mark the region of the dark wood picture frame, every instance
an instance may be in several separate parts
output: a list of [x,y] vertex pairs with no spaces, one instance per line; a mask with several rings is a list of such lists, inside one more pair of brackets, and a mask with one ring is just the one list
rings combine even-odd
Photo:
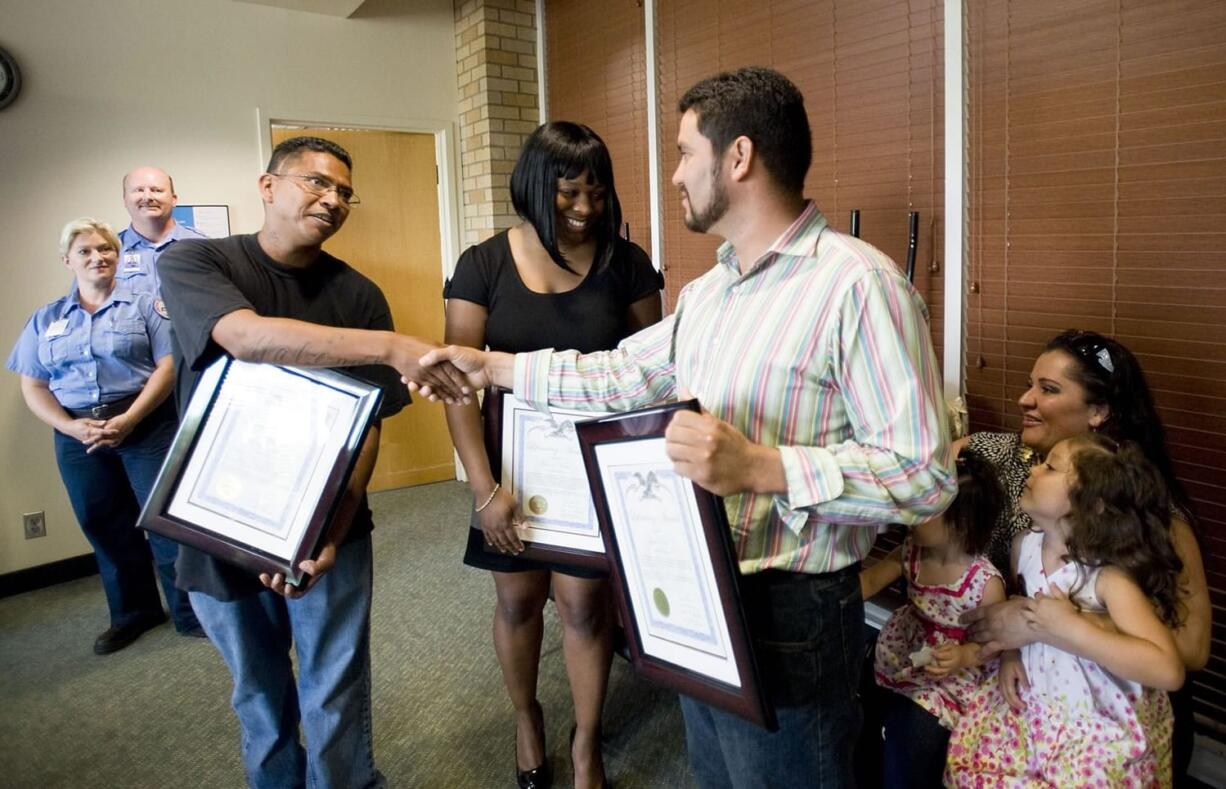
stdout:
[[[511,390],[500,387],[494,387],[486,392],[482,404],[485,446],[494,478],[507,487],[506,477],[502,472],[502,450],[505,404],[506,398],[514,395]],[[598,570],[608,570],[609,563],[605,554],[572,547],[551,545],[524,540],[524,550],[517,556],[542,561],[554,562]]]
[[687,696],[735,714],[770,731],[778,729],[774,707],[765,693],[756,662],[738,586],[739,572],[725,509],[721,498],[691,482],[725,620],[727,624],[731,648],[741,686],[724,683],[679,664],[645,652],[633,600],[628,588],[622,552],[619,545],[597,458],[597,447],[606,444],[630,442],[661,438],[677,410],[700,411],[697,400],[688,401],[577,423],[576,428],[606,548],[614,593],[626,634],[631,663],[636,671]]
[[201,375],[151,493],[141,513],[138,526],[257,573],[281,574],[300,586],[308,579],[297,569],[300,562],[314,558],[351,475],[362,446],[382,399],[382,390],[378,387],[334,370],[271,366],[288,376],[294,376],[354,398],[352,419],[334,426],[344,436],[341,448],[334,458],[324,456],[330,465],[320,496],[314,504],[308,523],[288,555],[277,555],[169,513],[191,456],[197,451],[202,432],[210,418],[223,385],[236,360],[225,355],[211,364]]

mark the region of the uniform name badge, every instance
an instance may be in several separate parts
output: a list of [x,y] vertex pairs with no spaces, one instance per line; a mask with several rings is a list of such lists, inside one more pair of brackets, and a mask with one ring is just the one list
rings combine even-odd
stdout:
[[61,336],[66,333],[68,326],[68,318],[63,318],[55,321],[48,325],[45,331],[44,336],[49,339]]

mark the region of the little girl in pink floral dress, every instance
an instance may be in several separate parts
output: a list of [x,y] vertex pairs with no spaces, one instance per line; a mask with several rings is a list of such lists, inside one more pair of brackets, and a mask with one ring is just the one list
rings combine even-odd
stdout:
[[908,603],[896,609],[882,628],[876,644],[874,667],[877,684],[900,695],[889,694],[884,713],[884,781],[890,787],[939,785],[944,767],[945,743],[966,702],[990,674],[980,661],[978,644],[968,643],[958,617],[967,610],[1005,600],[1005,587],[1000,573],[984,555],[1004,495],[990,465],[973,451],[965,451],[957,458],[958,496],[945,514],[915,527],[903,543],[885,559],[861,573],[862,591],[866,599],[901,576],[906,577]]
[[[1178,624],[1177,580],[1181,565],[1171,545],[1167,524],[1169,507],[1161,476],[1134,445],[1120,448],[1110,439],[1088,433],[1056,444],[1043,463],[1034,467],[1019,502],[1039,531],[1020,533],[1013,544],[1013,565],[1030,597],[1024,614],[1041,641],[1002,654],[998,678],[976,692],[955,728],[949,744],[945,781],[949,786],[1102,787],[1170,786],[1171,711],[1166,691],[1180,688],[1185,672],[1169,628]],[[1099,613],[1114,626],[1107,630],[1076,609]]]

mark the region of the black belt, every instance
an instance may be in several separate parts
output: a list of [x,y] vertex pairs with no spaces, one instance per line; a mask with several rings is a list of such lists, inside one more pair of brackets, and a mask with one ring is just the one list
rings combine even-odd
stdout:
[[824,573],[812,573],[798,572],[776,569],[769,569],[743,576],[741,583],[758,583],[769,586],[774,586],[804,583],[837,578],[850,575],[858,575],[862,565],[858,561],[841,569]]
[[114,401],[83,409],[65,409],[75,418],[109,419],[125,413],[139,395],[134,394],[127,397]]

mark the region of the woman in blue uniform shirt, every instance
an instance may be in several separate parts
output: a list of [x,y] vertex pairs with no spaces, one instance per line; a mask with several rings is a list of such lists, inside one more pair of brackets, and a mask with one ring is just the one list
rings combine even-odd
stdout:
[[148,541],[135,525],[141,506],[149,494],[176,429],[176,416],[169,398],[174,376],[170,323],[160,302],[146,295],[135,295],[115,281],[119,243],[110,226],[87,217],[69,222],[61,232],[60,249],[65,263],[76,279],[69,294],[37,310],[26,325],[7,363],[8,368],[21,374],[21,388],[26,403],[35,416],[53,428],[57,462],[76,516],[94,550],[110,612],[111,626],[94,641],[94,652],[104,655],[126,647],[147,630],[166,621],[154,577],[154,561],[177,630],[185,635],[204,636],[185,593],[173,586],[178,543],[150,533]]

